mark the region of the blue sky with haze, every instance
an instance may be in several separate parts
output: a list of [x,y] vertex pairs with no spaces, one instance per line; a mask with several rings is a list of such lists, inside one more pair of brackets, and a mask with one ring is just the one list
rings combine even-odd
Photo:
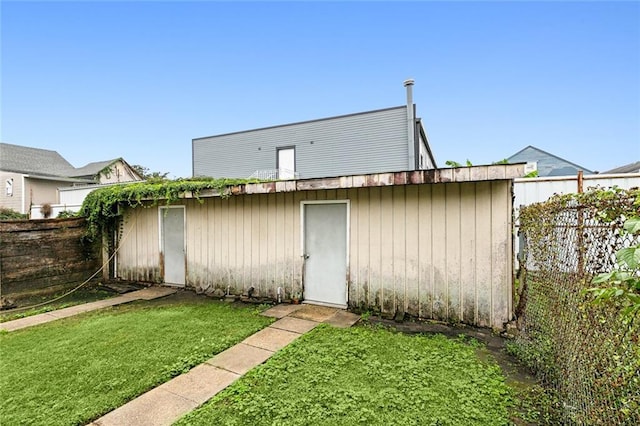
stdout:
[[640,159],[640,2],[253,2],[38,2],[0,2],[1,43],[1,138],[3,142],[56,150],[76,166],[122,156],[129,162],[177,176],[191,176],[191,138],[404,105],[403,79],[415,78],[414,98],[439,166],[450,160],[486,164],[509,156],[530,144],[591,169],[603,171]]

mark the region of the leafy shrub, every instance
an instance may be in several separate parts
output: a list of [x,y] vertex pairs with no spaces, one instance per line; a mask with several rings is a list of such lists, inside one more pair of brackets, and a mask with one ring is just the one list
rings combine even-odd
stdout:
[[13,209],[0,207],[0,220],[20,220],[27,219],[28,215],[20,213],[14,210]]
[[62,210],[64,211],[59,212],[57,216],[57,218],[61,219],[77,217],[79,215],[75,212],[67,210]]

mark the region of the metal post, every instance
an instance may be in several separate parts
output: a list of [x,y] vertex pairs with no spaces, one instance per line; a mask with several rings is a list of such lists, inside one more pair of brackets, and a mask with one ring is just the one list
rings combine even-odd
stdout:
[[407,110],[408,150],[408,170],[416,170],[415,151],[415,118],[412,91],[412,87],[414,83],[414,79],[406,79],[403,84],[406,88],[407,94]]

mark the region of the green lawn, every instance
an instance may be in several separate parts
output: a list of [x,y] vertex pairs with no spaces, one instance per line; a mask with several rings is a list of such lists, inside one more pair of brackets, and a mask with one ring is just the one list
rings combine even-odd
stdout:
[[265,364],[256,368],[196,411],[185,416],[177,424],[182,425],[390,425],[509,425],[509,407],[511,396],[499,366],[491,361],[481,361],[477,354],[478,346],[440,336],[409,336],[378,328],[362,327],[343,329],[321,326],[277,353]]
[[136,302],[58,321],[29,329],[0,334],[0,394],[2,401],[0,425],[32,424],[61,425],[84,424],[123,404],[142,393],[204,361],[269,324],[273,320],[258,315],[254,308],[240,308],[206,299],[176,302],[169,298],[156,301]]

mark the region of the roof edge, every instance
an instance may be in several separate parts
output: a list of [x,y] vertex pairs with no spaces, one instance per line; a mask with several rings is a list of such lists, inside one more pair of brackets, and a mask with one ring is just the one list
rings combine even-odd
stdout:
[[348,114],[334,116],[291,123],[284,124],[239,131],[194,138],[193,137],[192,142],[200,140],[247,133],[256,131],[260,131],[285,127],[316,122],[362,115],[373,113],[406,108],[406,105],[399,106],[386,108]]
[[[311,190],[346,189],[370,187],[397,186],[430,184],[476,182],[510,180],[524,176],[525,162],[515,164],[505,164],[422,170],[383,173],[294,180],[288,180],[241,184],[228,187],[225,194],[234,195],[279,193]],[[222,195],[214,190],[206,190],[198,193],[198,198],[216,197]],[[184,194],[185,199],[197,198],[192,194]]]

